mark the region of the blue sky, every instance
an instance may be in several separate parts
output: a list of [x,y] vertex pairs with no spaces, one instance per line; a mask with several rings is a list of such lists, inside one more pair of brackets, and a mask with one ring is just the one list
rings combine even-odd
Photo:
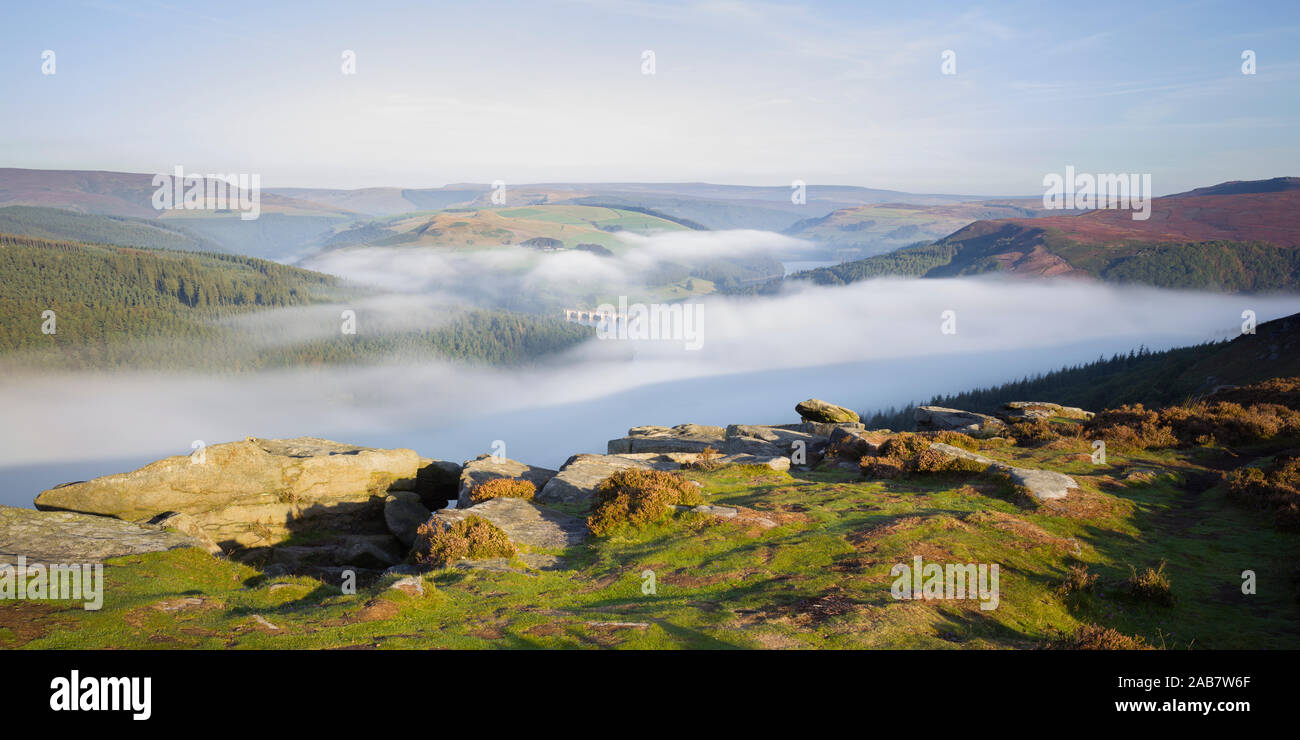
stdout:
[[[991,195],[1040,193],[1043,174],[1063,171],[1152,173],[1157,194],[1225,181],[1300,174],[1300,2],[942,3],[823,2],[797,5],[739,2],[301,2],[91,2],[10,3],[0,30],[0,166],[137,171],[257,172],[266,186],[431,186],[463,181],[700,181],[782,185],[793,181]],[[356,52],[357,74],[341,74],[342,51]],[[941,75],[941,53],[956,52],[956,75]],[[1241,53],[1256,52],[1257,74],[1241,74]],[[40,73],[45,49],[56,52],[56,74]],[[642,74],[643,51],[655,52],[655,75]]]

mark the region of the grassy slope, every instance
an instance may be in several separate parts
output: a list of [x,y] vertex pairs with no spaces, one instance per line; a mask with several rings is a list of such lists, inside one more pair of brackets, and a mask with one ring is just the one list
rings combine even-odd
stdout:
[[[992,414],[1002,404],[1014,400],[1045,399],[1087,409],[1098,409],[1139,402],[1151,407],[1160,407],[1205,395],[1221,385],[1246,385],[1274,377],[1300,375],[1300,313],[1260,324],[1253,335],[1242,335],[1232,340],[1127,357],[1120,355],[1079,367],[1065,368],[1045,375],[931,399],[928,404]],[[906,430],[913,428],[911,408],[902,411],[876,414],[870,421],[877,426]]]
[[[684,513],[660,525],[598,539],[569,553],[568,570],[526,573],[441,569],[424,576],[426,595],[418,598],[377,586],[350,596],[306,578],[265,579],[252,569],[190,550],[125,559],[106,571],[109,588],[102,612],[30,603],[0,611],[0,646],[35,648],[177,647],[224,648],[430,647],[819,648],[1032,648],[1090,621],[1172,648],[1300,648],[1300,606],[1286,577],[1300,557],[1300,540],[1274,531],[1266,515],[1225,502],[1220,486],[1200,490],[1221,450],[1164,451],[1127,457],[1112,454],[1104,467],[1087,463],[1086,441],[1050,448],[1004,448],[985,454],[1073,474],[1083,487],[1061,508],[1022,509],[1004,498],[998,485],[979,478],[916,477],[870,481],[845,471],[784,474],[744,466],[687,475],[702,482],[708,502],[748,506],[785,521],[767,532]],[[890,568],[918,553],[929,561],[1000,563],[1001,605],[983,612],[975,601],[896,601],[890,595]],[[1170,608],[1134,601],[1122,592],[1130,564],[1140,569],[1165,561],[1178,604]],[[1069,564],[1084,563],[1102,577],[1095,594],[1063,596],[1056,589]],[[1135,466],[1160,471],[1146,482],[1122,483],[1118,477]],[[1240,574],[1246,568],[1259,573],[1258,595],[1242,596]],[[648,568],[657,574],[657,594],[643,595],[641,573]],[[649,628],[599,626],[599,622],[646,622]],[[203,603],[167,611],[178,599],[198,597]],[[280,629],[262,627],[253,616],[260,615]]]
[[571,249],[581,243],[599,244],[618,253],[630,247],[615,235],[615,231],[624,230],[636,233],[686,230],[685,226],[675,222],[630,210],[578,205],[539,205],[533,206],[403,215],[379,222],[394,235],[370,243],[377,245],[422,245],[461,248],[487,248],[519,243],[537,237],[558,239]]

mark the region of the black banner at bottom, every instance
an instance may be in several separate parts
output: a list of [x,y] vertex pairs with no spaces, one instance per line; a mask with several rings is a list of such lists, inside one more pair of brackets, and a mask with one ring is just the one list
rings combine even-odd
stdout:
[[245,715],[267,729],[334,728],[354,722],[416,723],[458,706],[478,713],[490,707],[495,728],[540,721],[532,710],[547,706],[586,722],[595,715],[665,711],[665,707],[695,705],[729,725],[764,724],[773,712],[829,721],[838,715],[876,725],[878,720],[918,726],[951,723],[970,728],[1006,726],[1008,722],[1042,720],[1073,724],[1230,723],[1244,725],[1280,719],[1294,708],[1295,653],[1231,652],[884,651],[880,652],[536,652],[374,651],[301,652],[181,651],[42,652],[14,651],[0,654],[0,692],[17,716],[27,716],[49,730],[69,723],[97,725],[124,723],[133,730],[208,717],[233,720]]

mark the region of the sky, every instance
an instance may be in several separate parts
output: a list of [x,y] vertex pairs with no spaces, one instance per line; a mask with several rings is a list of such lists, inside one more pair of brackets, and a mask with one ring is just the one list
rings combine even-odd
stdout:
[[[829,184],[977,195],[1039,195],[1047,172],[1151,173],[1156,195],[1227,181],[1300,174],[1300,3],[1290,0],[1255,2],[808,2],[584,0],[541,2],[126,2],[8,3],[0,30],[0,166],[150,172],[258,172],[265,187],[430,187],[459,182],[705,181],[756,185]],[[1241,73],[1245,50],[1255,52],[1255,75]],[[54,74],[42,73],[44,51],[54,51]],[[344,51],[355,53],[355,74],[343,73]],[[952,51],[956,74],[943,74],[944,52]],[[654,74],[646,74],[646,51],[654,53]]]

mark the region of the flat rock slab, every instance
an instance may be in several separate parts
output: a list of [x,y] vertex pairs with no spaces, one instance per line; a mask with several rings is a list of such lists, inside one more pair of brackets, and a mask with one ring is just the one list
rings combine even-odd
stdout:
[[359,518],[379,518],[384,496],[391,490],[413,490],[420,465],[419,455],[410,449],[374,449],[314,438],[276,440],[249,438],[242,441],[211,445],[191,455],[168,457],[128,473],[105,476],[44,491],[36,498],[37,509],[70,511],[111,516],[130,521],[144,521],[167,512],[187,513],[217,544],[234,548],[273,545],[308,525],[335,522],[345,525]]
[[995,413],[999,418],[1009,421],[1016,421],[1060,417],[1074,419],[1089,419],[1093,417],[1093,413],[1077,407],[1071,407],[1049,402],[1036,402],[1014,401],[1003,404]]
[[1028,490],[1034,498],[1041,500],[1048,500],[1064,498],[1068,495],[1069,490],[1078,488],[1077,482],[1069,476],[1058,472],[1005,466],[999,465],[1015,482]]
[[806,458],[820,458],[829,442],[829,436],[811,432],[809,428],[835,425],[807,423],[798,425],[773,426],[753,425],[731,425],[726,428],[726,437],[722,451],[729,455],[750,455],[769,458],[779,456],[792,456],[801,446]]
[[1022,486],[1035,498],[1041,500],[1061,499],[1067,496],[1070,489],[1078,488],[1077,482],[1070,476],[1052,471],[1015,467],[958,447],[941,443],[932,443],[929,448],[951,456],[969,460],[989,466],[990,469],[1004,473],[1010,477],[1015,484]]
[[0,564],[17,564],[17,558],[22,555],[28,563],[57,564],[96,563],[111,558],[190,547],[205,549],[204,543],[188,535],[154,526],[136,524],[106,517],[67,512],[44,512],[28,509],[0,506]]
[[650,469],[652,464],[635,458],[613,455],[578,454],[569,458],[557,474],[548,481],[536,497],[537,501],[557,503],[584,503],[590,500],[601,483],[617,472],[629,469]]
[[450,525],[471,515],[480,516],[503,530],[514,544],[547,549],[560,549],[581,544],[589,536],[585,520],[577,517],[540,507],[529,501],[518,498],[494,498],[467,508],[441,509],[432,517]]
[[932,443],[928,449],[934,450],[953,457],[969,460],[985,465],[991,466],[998,464],[995,460],[968,450],[953,445],[949,445],[945,443]]
[[699,458],[699,453],[678,453],[630,453],[616,456],[620,458],[634,461],[651,469],[663,471],[678,471],[682,466],[695,461]]
[[766,467],[778,472],[789,471],[791,467],[791,458],[783,456],[768,456],[740,454],[718,457],[717,462],[724,465],[749,465]]
[[607,446],[607,454],[616,455],[631,453],[697,453],[709,448],[721,451],[725,442],[725,431],[722,427],[691,424],[683,424],[672,427],[652,426],[635,427],[630,429],[627,437],[608,441]]
[[506,478],[527,480],[533,483],[538,492],[543,490],[552,477],[556,475],[558,471],[529,465],[507,458],[490,455],[482,455],[473,460],[466,461],[461,471],[457,507],[466,508],[470,506],[470,492],[475,486],[493,479]]
[[778,526],[777,522],[763,516],[758,512],[752,509],[719,505],[703,504],[695,506],[676,505],[672,508],[678,511],[689,512],[759,527],[761,529],[769,529]]

